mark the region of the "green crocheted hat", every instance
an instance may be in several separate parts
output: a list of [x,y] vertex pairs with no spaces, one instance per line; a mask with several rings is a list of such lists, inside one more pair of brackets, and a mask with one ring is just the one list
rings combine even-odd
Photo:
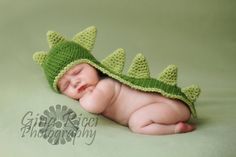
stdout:
[[100,62],[90,53],[94,45],[97,31],[95,27],[93,26],[87,28],[81,32],[75,35],[72,41],[67,40],[62,36],[56,32],[50,31],[47,34],[48,43],[50,48],[49,52],[42,51],[34,53],[33,60],[40,64],[44,70],[47,79],[49,83],[53,90],[59,93],[60,92],[57,86],[58,81],[69,69],[77,64],[83,63],[87,63],[91,65],[103,73],[114,79],[135,89],[146,92],[156,92],[161,94],[169,98],[176,99],[180,100],[186,103],[191,111],[193,117],[197,117],[195,108],[194,103],[199,95],[200,93],[200,89],[197,85],[193,85],[183,88],[177,87],[177,67],[174,65],[170,65],[166,68],[159,74],[158,78],[151,78],[147,62],[144,56],[140,53],[135,56],[126,75],[122,73],[124,67],[125,59],[125,53],[123,49],[118,49],[104,59]]

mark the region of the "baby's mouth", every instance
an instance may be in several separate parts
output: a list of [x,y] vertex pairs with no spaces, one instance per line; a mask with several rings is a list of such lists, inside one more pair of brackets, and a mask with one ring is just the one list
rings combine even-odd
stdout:
[[83,91],[87,88],[87,85],[83,85],[79,87],[77,91],[78,91],[78,93],[82,92]]

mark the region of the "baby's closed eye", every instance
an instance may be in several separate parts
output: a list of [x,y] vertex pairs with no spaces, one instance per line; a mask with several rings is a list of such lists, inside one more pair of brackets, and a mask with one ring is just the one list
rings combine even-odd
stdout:
[[68,81],[66,81],[62,83],[60,87],[59,85],[60,90],[62,91],[67,90],[65,89],[69,86],[70,82]]
[[78,69],[77,69],[73,71],[72,71],[71,75],[75,75],[79,74],[82,70],[82,68]]

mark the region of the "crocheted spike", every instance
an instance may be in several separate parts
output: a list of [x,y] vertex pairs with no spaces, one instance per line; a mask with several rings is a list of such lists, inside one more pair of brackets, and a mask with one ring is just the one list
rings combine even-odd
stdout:
[[47,52],[41,51],[37,52],[36,51],[33,55],[33,60],[37,63],[41,65],[42,65],[47,55]]
[[97,31],[96,27],[95,26],[91,26],[76,34],[72,40],[79,44],[88,50],[91,51],[94,45],[96,37]]
[[186,87],[180,90],[187,96],[187,97],[190,101],[191,100],[192,103],[195,102],[199,95],[200,95],[201,91],[199,86],[195,85],[191,85],[191,86]]
[[162,71],[159,76],[158,79],[159,80],[170,85],[176,85],[177,83],[177,67],[174,65],[170,65]]
[[149,68],[146,60],[144,56],[140,53],[136,55],[131,64],[128,71],[128,76],[136,78],[149,78],[150,76]]
[[119,74],[121,74],[123,70],[125,61],[125,53],[124,49],[118,48],[120,49],[115,50],[113,53],[108,56],[103,60],[101,62],[105,67],[109,68],[113,71]]
[[59,34],[53,31],[48,31],[47,33],[47,37],[48,43],[50,48],[59,43],[66,40],[65,39],[65,38]]

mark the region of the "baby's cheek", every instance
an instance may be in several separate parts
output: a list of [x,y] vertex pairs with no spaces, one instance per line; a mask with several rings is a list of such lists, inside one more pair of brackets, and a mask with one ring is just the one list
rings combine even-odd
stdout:
[[75,97],[75,93],[68,89],[64,91],[63,94],[69,97],[74,98]]

